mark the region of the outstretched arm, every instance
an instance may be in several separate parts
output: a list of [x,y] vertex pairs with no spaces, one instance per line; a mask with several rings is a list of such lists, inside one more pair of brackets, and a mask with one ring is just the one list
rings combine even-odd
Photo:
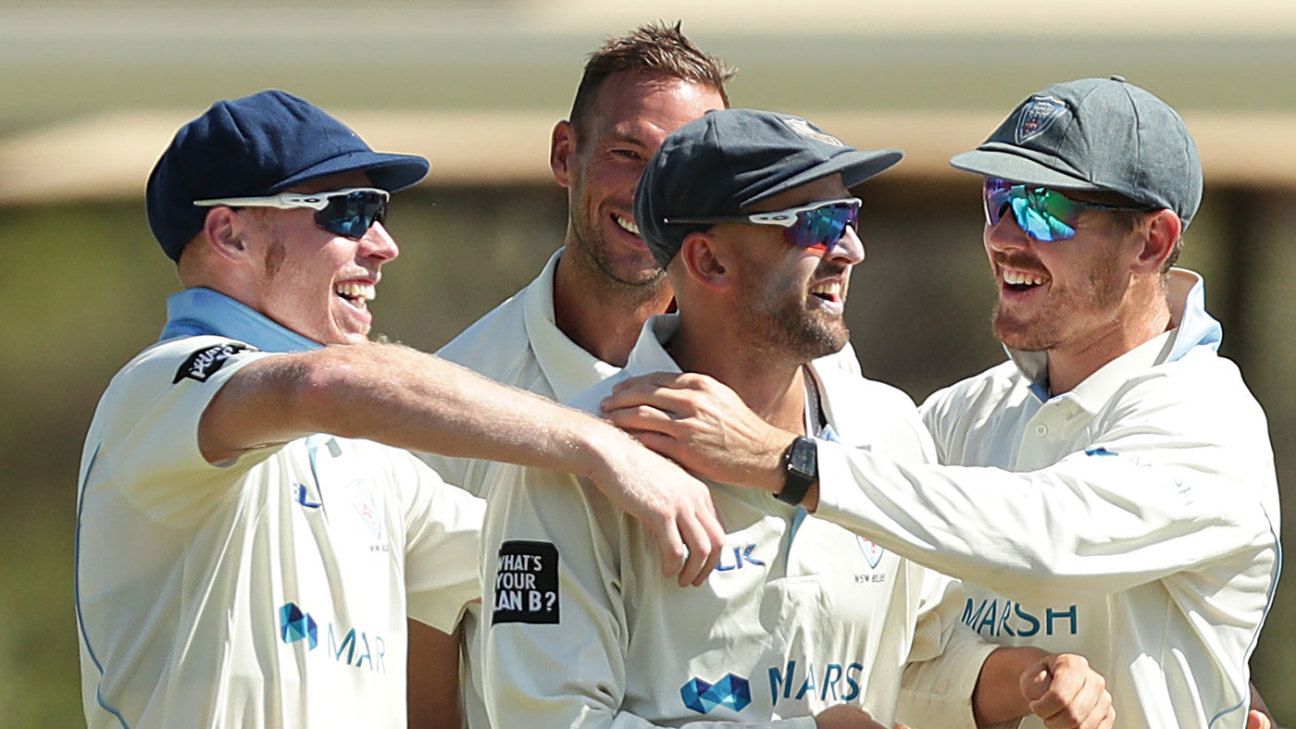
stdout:
[[315,432],[372,440],[410,450],[503,461],[570,473],[592,480],[612,502],[645,524],[660,546],[664,574],[679,575],[680,584],[699,584],[716,564],[722,536],[706,486],[662,458],[642,448],[609,424],[528,393],[501,385],[433,356],[398,345],[367,344],[327,347],[314,352],[260,358],[237,371],[210,402],[199,424],[199,445],[206,460],[217,464],[260,446],[282,443]]

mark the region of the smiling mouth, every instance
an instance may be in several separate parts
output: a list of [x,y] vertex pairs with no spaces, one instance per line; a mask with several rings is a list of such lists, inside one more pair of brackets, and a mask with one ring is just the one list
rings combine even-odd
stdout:
[[617,214],[613,213],[611,217],[614,223],[623,230],[637,237],[640,237],[640,230],[633,220],[625,218]]
[[372,284],[359,282],[343,282],[335,285],[335,294],[353,307],[363,311],[367,310],[367,303],[376,298],[376,286]]
[[1032,290],[1048,282],[1047,277],[1039,274],[1009,269],[1004,269],[1001,276],[1004,287],[1013,292],[1024,292]]
[[818,283],[810,288],[810,294],[822,300],[836,303],[840,303],[842,299],[843,284],[837,281]]

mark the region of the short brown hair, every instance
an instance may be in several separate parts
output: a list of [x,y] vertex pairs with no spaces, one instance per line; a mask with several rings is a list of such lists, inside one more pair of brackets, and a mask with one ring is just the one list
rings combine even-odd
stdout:
[[639,72],[683,80],[715,88],[727,108],[730,103],[723,85],[733,78],[737,70],[728,66],[720,59],[702,52],[681,31],[682,20],[671,26],[661,22],[645,24],[625,36],[609,38],[589,56],[570,112],[570,122],[580,132],[604,80],[612,74],[622,72]]

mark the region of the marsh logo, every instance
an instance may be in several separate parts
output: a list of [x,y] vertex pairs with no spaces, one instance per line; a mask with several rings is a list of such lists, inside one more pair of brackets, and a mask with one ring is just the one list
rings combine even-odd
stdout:
[[863,680],[864,665],[857,662],[829,662],[819,669],[811,662],[799,665],[797,660],[788,660],[785,665],[768,668],[771,704],[777,706],[783,700],[803,701],[808,695],[822,702],[847,702],[855,700],[860,696]]
[[1060,100],[1051,96],[1034,96],[1024,104],[1019,116],[1015,131],[1015,139],[1017,144],[1021,144],[1043,134],[1067,109],[1066,105]]
[[724,707],[736,712],[740,712],[751,703],[750,683],[747,679],[728,673],[714,684],[695,677],[683,685],[680,690],[681,697],[686,707],[700,714],[708,714],[717,707]]
[[309,651],[317,648],[318,638],[317,624],[310,614],[303,611],[293,602],[287,602],[279,610],[280,622],[280,634],[284,643],[291,644],[300,641],[307,641]]
[[[326,654],[335,661],[353,668],[365,669],[385,674],[385,640],[381,635],[373,634],[352,627],[344,632],[331,622],[327,624],[328,645]],[[308,652],[314,651],[319,643],[317,622],[313,616],[291,601],[279,608],[279,634],[285,644],[306,643]]]
[[1080,620],[1077,605],[1045,607],[1042,613],[1024,607],[1019,603],[1006,599],[983,598],[978,602],[969,597],[966,602],[961,621],[986,638],[997,638],[1002,636],[1027,638],[1039,635],[1078,635]]

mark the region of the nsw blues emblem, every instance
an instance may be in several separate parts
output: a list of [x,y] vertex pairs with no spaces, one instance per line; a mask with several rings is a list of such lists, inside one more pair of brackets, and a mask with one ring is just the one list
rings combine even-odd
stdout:
[[857,536],[857,542],[871,568],[877,568],[885,552],[883,548],[873,542]]
[[1042,134],[1068,109],[1061,100],[1051,96],[1033,96],[1029,101],[1025,103],[1019,115],[1015,133],[1016,144],[1021,144]]

